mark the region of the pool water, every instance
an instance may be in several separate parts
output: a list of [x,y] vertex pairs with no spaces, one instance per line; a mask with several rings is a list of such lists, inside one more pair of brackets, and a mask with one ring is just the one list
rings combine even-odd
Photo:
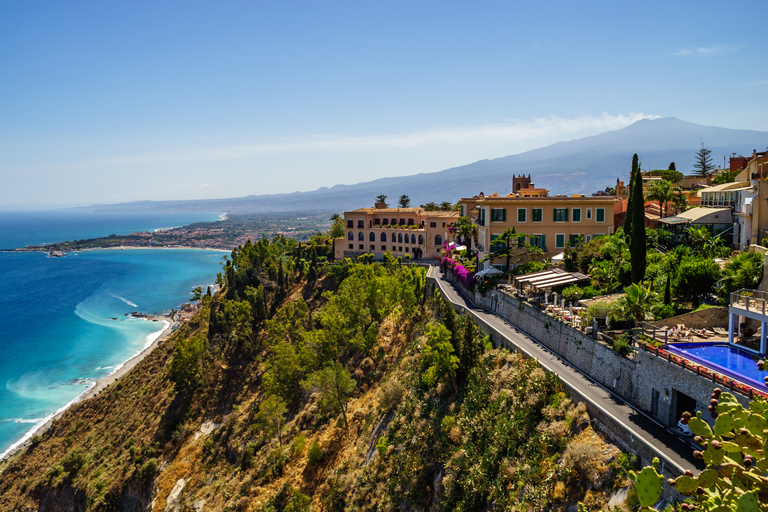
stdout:
[[764,378],[768,373],[757,368],[756,361],[760,359],[756,354],[725,344],[676,343],[668,346],[669,350],[690,360],[710,368],[713,370],[761,390],[768,390]]

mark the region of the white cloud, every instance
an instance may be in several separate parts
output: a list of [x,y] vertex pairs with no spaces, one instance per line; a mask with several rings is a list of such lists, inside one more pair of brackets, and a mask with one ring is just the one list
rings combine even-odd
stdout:
[[725,53],[729,53],[734,51],[738,48],[730,47],[714,46],[716,47],[707,47],[685,48],[671,54],[677,56],[701,57],[713,56]]
[[[304,152],[323,153],[370,149],[410,149],[444,145],[482,146],[505,144],[512,148],[533,149],[539,143],[543,145],[565,139],[586,136],[622,128],[642,119],[652,119],[660,117],[638,113],[611,115],[605,113],[600,116],[584,116],[570,119],[552,116],[530,120],[509,119],[502,122],[470,126],[437,128],[406,133],[363,136],[339,135],[317,135],[301,137],[291,141],[267,142],[242,145],[201,148],[192,148],[145,154],[118,156],[65,164],[67,168],[131,166],[165,163],[173,163],[256,159],[263,157]],[[198,188],[212,187],[204,184]]]

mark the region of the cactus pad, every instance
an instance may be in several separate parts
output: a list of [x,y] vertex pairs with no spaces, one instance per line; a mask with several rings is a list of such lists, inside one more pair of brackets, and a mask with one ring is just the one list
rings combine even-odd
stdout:
[[718,477],[717,471],[713,469],[706,469],[699,474],[697,478],[699,485],[705,488],[712,488],[716,482]]
[[664,479],[653,467],[646,467],[636,474],[635,483],[637,497],[642,507],[651,507],[659,500],[662,492],[662,484]]
[[732,431],[734,422],[733,417],[729,412],[721,412],[717,419],[715,423],[715,427],[714,431],[716,435],[724,436]]
[[697,417],[692,417],[689,421],[689,427],[692,433],[704,437],[711,437],[713,433],[709,425],[697,415]]
[[736,512],[759,512],[759,507],[757,497],[754,492],[749,492],[742,494],[737,503]]
[[683,494],[687,494],[691,493],[697,489],[698,485],[697,480],[689,476],[683,475],[676,479],[675,489]]
[[764,430],[768,429],[768,423],[764,417],[759,414],[753,413],[746,419],[745,426],[753,435],[763,435]]

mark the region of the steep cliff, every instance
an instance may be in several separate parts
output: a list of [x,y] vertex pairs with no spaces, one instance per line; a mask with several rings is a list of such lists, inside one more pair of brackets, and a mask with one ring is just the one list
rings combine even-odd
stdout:
[[427,298],[423,270],[396,264],[343,264],[323,267],[312,255],[284,240],[236,249],[223,274],[224,289],[214,297],[203,297],[204,306],[195,318],[143,360],[131,373],[92,399],[75,405],[31,446],[0,470],[0,510],[159,510],[380,510],[462,510],[526,508],[567,509],[582,501],[590,508],[604,508],[611,498],[622,503],[630,459],[594,434],[585,411],[569,402],[556,377],[513,354],[493,349],[468,318],[458,316],[438,298]]

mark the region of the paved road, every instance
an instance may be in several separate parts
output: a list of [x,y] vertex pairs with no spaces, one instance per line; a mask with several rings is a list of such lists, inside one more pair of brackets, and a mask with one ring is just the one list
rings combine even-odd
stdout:
[[432,266],[428,275],[435,279],[443,294],[448,300],[463,307],[495,328],[511,342],[532,357],[536,358],[543,367],[554,372],[568,385],[621,424],[637,438],[652,447],[677,468],[680,473],[685,469],[704,468],[704,464],[693,458],[694,443],[672,432],[645,414],[633,408],[622,399],[594,381],[508,322],[497,315],[477,306],[463,295],[448,281],[443,277],[439,267]]

